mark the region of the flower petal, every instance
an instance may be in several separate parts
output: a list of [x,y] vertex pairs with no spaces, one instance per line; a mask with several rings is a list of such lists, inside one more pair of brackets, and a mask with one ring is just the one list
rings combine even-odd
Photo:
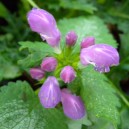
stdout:
[[86,65],[91,64],[95,66],[95,70],[102,72],[109,72],[109,67],[115,65],[115,66],[119,64],[119,55],[116,49],[111,46],[104,44],[95,44],[97,45],[93,45],[87,48],[83,48],[81,51],[80,58],[82,64],[86,66]]
[[56,78],[52,76],[49,76],[42,86],[39,93],[39,96],[41,104],[46,108],[54,108],[61,100],[61,92],[59,86],[59,84]]
[[31,29],[32,29],[32,31],[39,33],[43,40],[45,39],[48,43],[50,45],[53,47],[58,46],[60,41],[60,32],[57,27],[56,22],[53,16],[48,12],[42,9],[34,8],[28,13],[27,18],[27,19]]
[[72,95],[67,89],[63,89],[61,93],[62,93],[61,96],[62,94],[61,98],[62,96],[61,100],[63,105],[63,108],[65,115],[74,120],[76,120],[80,119],[85,116],[86,112],[85,107],[80,97],[78,96]]

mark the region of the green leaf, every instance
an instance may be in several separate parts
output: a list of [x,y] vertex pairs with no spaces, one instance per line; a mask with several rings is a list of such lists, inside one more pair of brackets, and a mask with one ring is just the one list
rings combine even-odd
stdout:
[[0,17],[1,17],[6,19],[9,15],[9,13],[5,6],[0,2]]
[[67,125],[65,123],[65,118],[62,112],[59,110],[55,108],[56,109],[44,109],[39,102],[38,98],[37,97],[27,82],[24,82],[18,81],[15,83],[12,82],[7,85],[8,86],[3,86],[0,90],[0,104],[1,102],[0,111],[0,128],[3,129],[52,129],[67,129]]
[[117,47],[116,41],[113,38],[106,26],[100,18],[94,16],[90,16],[88,17],[83,17],[68,19],[64,19],[59,21],[58,25],[60,30],[61,30],[62,34],[62,49],[64,46],[65,36],[70,30],[74,30],[77,33],[78,37],[77,43],[76,43],[74,51],[77,52],[79,52],[80,48],[80,44],[83,38],[87,36],[94,36],[96,40],[96,43],[103,43],[111,45],[114,47]]
[[95,125],[94,123],[93,125],[88,127],[87,129],[117,129],[119,128],[115,128],[112,123],[109,123],[109,121],[103,118],[99,118],[95,119],[95,123],[94,121]]
[[91,124],[91,122],[86,118],[88,117],[85,117],[81,119],[76,121],[70,120],[67,122],[68,124],[69,129],[82,129],[82,127],[83,125],[88,126],[92,125]]
[[45,56],[48,56],[53,54],[53,50],[52,47],[49,46],[49,45],[42,42],[35,42],[28,41],[24,42],[20,42],[19,44],[21,45],[20,50],[22,50],[26,48],[29,50],[29,54],[25,59],[21,60],[19,60],[19,64],[21,64],[23,66],[30,67],[35,66],[40,64],[42,60]]
[[59,5],[64,8],[67,9],[77,10],[80,11],[84,11],[88,13],[93,14],[95,10],[96,11],[98,9],[91,4],[92,3],[89,4],[88,2],[84,1],[83,2],[78,0],[79,1],[65,0],[61,0]]
[[0,57],[0,68],[3,68],[1,69],[0,70],[0,80],[5,79],[10,79],[11,77],[11,79],[20,76],[18,75],[22,75],[21,74],[19,67],[17,66],[18,65],[12,62],[10,61],[12,60],[5,59],[8,57],[4,57],[4,55],[0,53],[1,54]]
[[75,80],[68,84],[68,88],[69,88],[71,92],[76,93],[78,95],[80,95],[81,85],[82,87],[82,82],[80,81],[81,79],[78,75]]
[[120,113],[121,115],[121,121],[122,121],[121,125],[121,129],[129,129],[129,111],[128,107],[124,106],[121,111]]
[[[92,69],[94,68],[87,67],[87,68],[83,70],[82,75],[82,79],[83,87],[81,92],[81,96],[82,96],[86,106],[88,114],[89,119],[94,122],[97,121],[93,119],[96,118],[94,117],[107,120],[110,125],[110,123],[115,127],[113,128],[117,128],[117,126],[120,122],[120,118],[119,113],[117,108],[120,107],[120,103],[119,100],[115,94],[115,91],[113,87],[112,89],[112,85],[109,81],[104,75],[97,72]],[[101,124],[101,121],[100,122]]]

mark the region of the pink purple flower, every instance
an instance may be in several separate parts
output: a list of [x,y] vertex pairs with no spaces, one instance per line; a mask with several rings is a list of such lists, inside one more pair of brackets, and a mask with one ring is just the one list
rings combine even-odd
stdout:
[[45,74],[44,71],[43,71],[39,68],[31,68],[30,70],[30,74],[33,79],[40,80],[44,77]]
[[116,49],[109,45],[103,44],[97,44],[95,45],[90,46],[87,48],[83,48],[81,51],[80,58],[81,62],[84,66],[88,66],[86,65],[90,64],[94,65],[96,71],[98,71],[102,73],[105,72],[109,72],[110,70],[109,66],[110,67],[111,66],[115,66],[119,64],[119,55]]
[[84,117],[86,113],[85,107],[83,103],[83,102],[79,96],[72,95],[67,89],[63,89],[61,92],[61,99],[63,107],[64,114],[68,117],[74,120],[76,120],[80,119]]
[[47,57],[45,58],[44,58],[41,64],[41,69],[47,72],[50,72],[55,70],[57,65],[57,61],[56,58],[52,57]]
[[74,69],[72,68],[74,67],[69,66],[65,66],[62,70],[60,74],[60,78],[66,83],[70,83],[71,82],[75,79],[76,75],[76,73]]
[[[59,48],[59,44],[61,35],[60,32],[57,27],[56,22],[53,16],[48,12],[42,9],[34,8],[28,13],[27,18],[29,24],[32,31],[36,32],[40,35],[42,39],[47,41],[47,42],[50,46],[54,47],[55,51],[54,57],[48,57],[44,58],[41,64],[41,68],[34,68],[30,69],[30,74],[32,78],[39,80],[43,78],[45,74],[45,72],[51,72],[53,73],[48,73],[46,74],[47,78],[41,88],[38,95],[41,103],[44,108],[53,108],[60,102],[62,102],[63,110],[65,115],[70,118],[74,120],[77,120],[83,118],[86,114],[86,110],[84,104],[82,100],[79,96],[73,95],[68,89],[64,89],[60,90],[59,84],[56,78],[56,76],[59,80],[59,76],[65,83],[69,83],[73,81],[76,77],[76,72],[79,72],[77,66],[79,62],[79,53],[72,54],[74,53],[73,49],[78,37],[76,33],[73,31],[71,31],[67,33],[65,38],[66,44],[65,48],[63,48],[62,52]],[[100,72],[101,73],[110,71],[110,66],[117,65],[119,64],[119,55],[116,49],[109,45],[103,44],[95,44],[95,38],[93,37],[87,37],[82,40],[82,41],[80,45],[81,49],[80,54],[80,60],[82,65],[87,66],[87,65],[92,64],[93,65],[95,70]],[[48,76],[50,75],[54,74],[53,75],[55,76]],[[60,73],[60,71],[61,67],[62,69]]]
[[27,18],[28,22],[32,31],[39,33],[42,39],[47,41],[47,43],[53,47],[55,47],[59,45],[60,40],[60,36],[61,36],[60,32],[57,27],[56,22],[53,16],[48,12],[42,9],[34,8],[28,13]]
[[71,31],[67,33],[66,38],[66,44],[69,46],[74,46],[77,40],[77,34],[73,31]]
[[93,37],[87,37],[83,39],[81,43],[81,48],[86,48],[95,44],[95,38]]
[[57,80],[54,76],[49,76],[42,86],[39,93],[39,96],[41,104],[46,108],[54,108],[61,100],[61,92],[59,86],[59,84]]

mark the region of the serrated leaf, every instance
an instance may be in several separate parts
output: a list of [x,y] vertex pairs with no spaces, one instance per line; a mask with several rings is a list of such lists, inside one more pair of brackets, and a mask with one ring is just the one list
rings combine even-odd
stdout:
[[115,94],[115,90],[112,88],[112,84],[109,81],[104,75],[97,72],[93,70],[93,68],[88,67],[84,69],[82,75],[82,80],[83,86],[81,94],[85,103],[88,113],[89,118],[90,116],[90,120],[94,121],[92,117],[103,118],[113,125],[116,129],[117,126],[120,122],[120,118],[118,110],[118,107],[120,107],[120,103],[119,100]]
[[32,90],[27,82],[24,82],[18,81],[15,83],[10,83],[6,86],[3,86],[0,90],[0,104],[1,102],[0,111],[0,128],[3,129],[52,129],[67,129],[67,125],[65,123],[65,118],[63,114],[57,109],[44,109],[39,102],[37,97]]
[[63,49],[64,46],[65,36],[69,31],[73,30],[77,33],[78,37],[78,39],[74,49],[75,52],[79,52],[80,48],[80,44],[83,38],[87,36],[94,36],[96,40],[96,43],[103,43],[108,44],[114,47],[117,47],[116,41],[113,38],[106,26],[101,19],[95,16],[90,16],[88,17],[83,17],[67,19],[60,20],[58,24],[60,31],[61,29],[62,35],[62,43],[61,45]]
[[30,67],[35,66],[40,64],[42,60],[45,56],[50,55],[54,52],[53,51],[52,47],[49,46],[49,45],[42,42],[35,42],[27,41],[25,42],[20,42],[19,44],[21,45],[20,50],[22,50],[26,48],[28,49],[30,53],[29,54],[25,59],[21,60],[19,60],[19,64],[22,64],[23,66]]

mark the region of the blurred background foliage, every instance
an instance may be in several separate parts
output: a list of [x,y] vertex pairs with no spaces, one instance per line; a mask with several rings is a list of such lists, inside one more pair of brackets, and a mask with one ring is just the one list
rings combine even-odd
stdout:
[[[117,88],[124,92],[126,97],[129,99],[128,94],[129,96],[129,0],[35,0],[36,4],[40,7],[52,13],[57,21],[64,18],[71,18],[81,16],[86,16],[84,17],[92,16],[96,16],[102,19],[106,25],[116,41],[118,46],[118,50],[120,54],[120,65],[116,67],[111,68],[111,72],[105,75],[111,79],[113,83],[117,86]],[[40,37],[35,33],[31,32],[26,19],[27,12],[32,8],[33,2],[30,0],[1,0],[0,3],[0,84],[1,86],[8,83],[10,81],[15,81],[19,79],[22,80],[26,80],[33,85],[33,81],[25,71],[26,67],[23,66],[17,61],[27,56],[28,52],[26,50],[19,52],[19,46],[18,41],[41,41]],[[122,118],[128,118],[125,120],[129,120],[129,116],[126,115],[129,113],[126,107],[127,106],[123,106],[120,112],[121,112],[122,125],[122,129],[129,129],[128,123]]]

